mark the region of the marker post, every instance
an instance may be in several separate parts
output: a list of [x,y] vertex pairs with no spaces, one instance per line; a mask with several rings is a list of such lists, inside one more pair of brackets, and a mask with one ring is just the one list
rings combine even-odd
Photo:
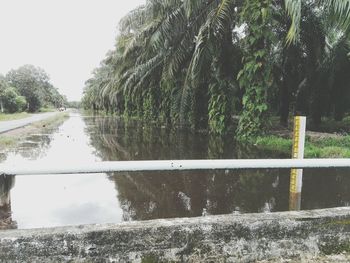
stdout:
[[[304,157],[305,136],[306,126],[306,116],[295,116],[294,119],[293,140],[292,157],[294,159],[303,159]],[[290,183],[290,187],[289,210],[300,210],[301,204],[302,181],[303,175],[303,169],[291,169]]]

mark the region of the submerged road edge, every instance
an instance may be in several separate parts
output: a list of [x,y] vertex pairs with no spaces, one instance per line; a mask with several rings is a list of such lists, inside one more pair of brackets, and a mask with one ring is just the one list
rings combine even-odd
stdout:
[[0,232],[0,262],[109,262],[243,262],[293,260],[304,262],[321,255],[337,254],[346,252],[350,252],[350,208],[346,207],[296,212],[284,212],[253,214],[211,216],[192,218],[164,219],[158,220],[128,222],[117,224],[89,225],[53,228],[24,230],[8,230]]
[[54,112],[50,112],[33,114],[32,116],[20,119],[15,120],[3,121],[0,122],[0,134],[4,134],[11,131],[30,125],[34,123],[42,121],[50,118],[61,113],[61,112],[56,111]]

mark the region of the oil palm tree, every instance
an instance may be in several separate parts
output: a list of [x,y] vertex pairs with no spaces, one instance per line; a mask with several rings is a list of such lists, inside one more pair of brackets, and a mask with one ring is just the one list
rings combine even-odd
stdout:
[[[148,120],[161,120],[170,123],[188,123],[199,129],[209,127],[212,132],[224,133],[229,127],[233,113],[241,115],[238,131],[241,135],[254,136],[262,130],[266,114],[271,105],[278,105],[282,123],[286,124],[290,110],[311,115],[315,123],[319,123],[322,116],[332,112],[340,119],[346,108],[346,102],[339,103],[338,97],[346,98],[347,86],[339,84],[346,79],[348,40],[347,20],[349,6],[336,1],[266,0],[241,1],[237,0],[147,0],[146,4],[132,11],[120,21],[120,33],[116,40],[115,49],[109,53],[95,73],[93,78],[88,81],[84,99],[87,105],[97,108],[117,111],[126,115],[137,115]],[[280,95],[271,97],[272,92]],[[289,45],[285,44],[286,35]],[[333,28],[337,20],[337,28]]]
[[[349,98],[347,75],[345,71],[349,69],[349,61],[347,55],[349,48],[349,32],[347,28],[348,10],[349,6],[343,4],[344,1],[321,1],[317,2],[307,1],[291,1],[285,0],[285,6],[288,13],[292,16],[292,20],[287,37],[288,45],[284,47],[285,52],[284,55],[283,75],[285,82],[281,88],[287,90],[284,94],[285,99],[280,99],[284,106],[281,116],[281,122],[286,124],[289,110],[289,102],[295,104],[294,113],[310,115],[313,122],[317,127],[320,124],[322,115],[334,114],[335,119],[341,119],[346,109],[346,99]],[[291,96],[294,92],[294,98]]]
[[302,14],[303,3],[315,2],[319,11],[326,11],[329,18],[335,22],[343,28],[347,29],[349,25],[350,21],[350,0],[321,0],[317,1],[297,0],[284,0],[285,8],[292,20],[290,28],[287,37],[287,41],[290,43],[296,41],[299,35],[300,30],[300,26]]
[[[120,21],[120,35],[117,40],[116,51],[117,55],[109,61],[114,67],[113,78],[109,79],[113,82],[109,87],[109,91],[123,95],[126,108],[135,108],[143,112],[150,110],[154,112],[158,109],[168,118],[183,119],[190,116],[194,121],[194,126],[199,127],[208,123],[208,117],[210,112],[212,123],[218,123],[219,115],[228,112],[231,102],[224,102],[228,105],[216,112],[214,107],[221,104],[218,99],[209,101],[208,92],[208,87],[212,87],[217,98],[223,91],[218,91],[217,84],[219,79],[224,76],[222,83],[234,82],[238,64],[241,64],[238,56],[235,61],[229,61],[233,52],[237,50],[232,43],[232,31],[235,26],[234,17],[238,12],[234,10],[237,4],[234,0],[214,1],[168,1],[152,0],[131,12]],[[230,118],[226,116],[220,125],[224,125]],[[209,75],[207,70],[217,72]],[[151,104],[154,109],[147,109]],[[229,89],[232,85],[226,84]],[[222,99],[226,94],[221,94]]]

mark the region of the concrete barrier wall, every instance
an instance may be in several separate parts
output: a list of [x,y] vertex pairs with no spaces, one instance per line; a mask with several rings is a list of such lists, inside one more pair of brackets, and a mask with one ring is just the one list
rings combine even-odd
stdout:
[[239,262],[274,261],[278,262],[290,259],[298,261],[307,261],[320,256],[330,254],[338,254],[350,251],[350,208],[334,208],[330,209],[296,212],[289,212],[258,214],[230,215],[164,220],[157,220],[104,225],[91,225],[71,227],[27,230],[9,230],[0,232],[0,262],[8,262],[129,262]]

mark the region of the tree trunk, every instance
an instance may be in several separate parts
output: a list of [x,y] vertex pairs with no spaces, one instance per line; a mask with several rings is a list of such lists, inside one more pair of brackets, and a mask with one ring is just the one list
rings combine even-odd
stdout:
[[282,84],[282,87],[280,95],[280,124],[285,127],[289,126],[288,125],[289,108],[290,104],[289,92],[288,88],[288,84],[286,80],[284,80]]
[[203,83],[195,92],[195,94],[194,99],[195,97],[193,113],[194,115],[194,125],[195,129],[207,129],[208,127],[208,101],[209,101],[207,88],[204,87],[208,85]]
[[308,113],[308,90],[308,80],[305,78],[299,85],[296,94],[296,103],[294,115],[307,115]]

